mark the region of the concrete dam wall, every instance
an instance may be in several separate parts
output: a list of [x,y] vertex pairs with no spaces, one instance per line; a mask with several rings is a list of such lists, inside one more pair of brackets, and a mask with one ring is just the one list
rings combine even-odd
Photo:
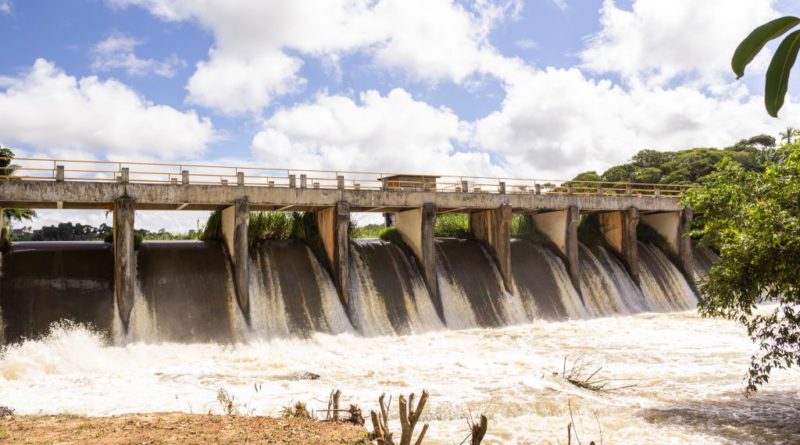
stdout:
[[[67,321],[90,325],[118,342],[232,342],[289,337],[307,337],[317,333],[356,333],[360,335],[404,335],[443,329],[504,326],[542,319],[555,320],[595,317],[651,311],[685,310],[697,302],[690,282],[667,255],[654,245],[639,243],[640,285],[636,285],[617,254],[580,245],[581,292],[573,286],[564,260],[555,247],[520,239],[511,241],[513,289],[509,292],[489,251],[480,241],[459,239],[435,239],[437,299],[428,292],[420,267],[411,251],[381,240],[354,240],[349,243],[349,305],[342,301],[332,274],[304,242],[295,240],[262,242],[249,251],[249,323],[237,301],[233,265],[222,243],[193,241],[144,242],[135,253],[134,301],[128,330],[121,323],[114,298],[113,255],[110,244],[98,242],[16,242],[4,256],[0,286],[0,311],[3,325],[2,337],[7,343],[42,336],[53,323]],[[698,253],[708,261],[699,264],[697,274],[705,273],[713,260],[713,252]]]

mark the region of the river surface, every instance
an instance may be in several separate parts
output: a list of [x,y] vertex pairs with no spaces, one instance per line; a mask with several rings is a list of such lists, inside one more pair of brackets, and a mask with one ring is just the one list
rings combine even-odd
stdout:
[[[692,311],[542,323],[509,327],[452,331],[444,330],[405,336],[313,335],[309,338],[235,344],[131,344],[111,347],[102,337],[83,327],[57,326],[48,337],[7,347],[0,357],[0,405],[8,405],[22,414],[69,413],[102,416],[133,412],[181,411],[198,413],[221,412],[216,393],[221,387],[233,395],[240,413],[278,415],[282,407],[301,400],[316,409],[324,409],[331,388],[341,388],[343,404],[358,403],[366,412],[375,408],[380,392],[396,395],[428,388],[431,397],[424,418],[430,425],[430,444],[459,444],[466,435],[468,414],[487,413],[490,429],[485,444],[566,443],[567,426],[573,418],[582,444],[592,440],[609,444],[683,444],[800,443],[800,371],[776,371],[769,384],[751,398],[743,397],[744,377],[753,347],[741,327],[730,321],[703,319]],[[575,362],[586,364],[585,376],[602,366],[596,376],[612,380],[606,393],[577,388],[560,377],[566,357],[568,370]],[[320,375],[318,380],[298,379],[306,372]],[[396,402],[391,409],[396,421]]]

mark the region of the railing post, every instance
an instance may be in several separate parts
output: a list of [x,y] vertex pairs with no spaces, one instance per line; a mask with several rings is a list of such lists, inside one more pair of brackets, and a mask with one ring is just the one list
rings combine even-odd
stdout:
[[603,190],[602,185],[598,185],[597,188],[597,195],[603,195]]
[[63,165],[59,165],[57,166],[56,167],[56,174],[55,178],[56,182],[63,182],[65,177],[64,167]]
[[631,184],[626,184],[625,186],[626,196],[632,196],[632,189]]
[[537,183],[538,184],[534,184],[534,188],[536,196],[537,195],[541,195],[541,185]]
[[244,172],[238,172],[236,173],[237,181],[237,186],[244,186],[245,183]]
[[300,177],[300,188],[302,189],[306,189],[307,187],[307,175],[305,174],[301,174]]
[[504,181],[500,181],[499,184],[499,193],[502,194],[506,194],[506,184]]
[[129,183],[129,169],[128,167],[124,167],[122,168],[121,169],[121,181],[124,185],[125,184]]
[[661,193],[661,189],[656,186],[654,192],[654,196],[656,197],[660,197]]
[[337,188],[341,190],[345,188],[344,183],[344,176],[338,175],[337,176]]
[[568,187],[568,193],[569,195],[573,195],[574,193],[574,187],[571,183]]
[[296,177],[294,174],[290,174],[288,175],[289,181],[289,187],[291,188],[295,188],[296,186]]
[[182,184],[184,185],[188,185],[190,181],[189,176],[189,172],[188,170],[184,170],[181,172],[182,178]]
[[466,180],[461,180],[461,188],[463,192],[469,192],[469,188],[468,181]]

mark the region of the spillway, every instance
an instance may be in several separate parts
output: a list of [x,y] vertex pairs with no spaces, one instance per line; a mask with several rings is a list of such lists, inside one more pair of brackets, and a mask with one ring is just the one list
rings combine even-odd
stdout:
[[696,307],[697,299],[694,291],[684,276],[667,256],[656,246],[650,243],[640,243],[639,248],[640,268],[641,288],[647,302],[649,310],[662,312],[687,310]]
[[153,241],[142,243],[137,255],[137,291],[132,324],[136,327],[145,326],[142,332],[135,332],[135,339],[186,342],[232,342],[240,339],[237,327],[239,315],[229,265],[221,244],[212,242]]
[[597,246],[592,249],[581,243],[579,252],[581,269],[580,282],[586,308],[592,316],[608,316],[641,312],[647,309],[644,295],[631,278],[627,272],[624,265],[610,252],[603,246]]
[[588,314],[579,295],[572,284],[565,266],[562,260],[550,247],[537,244],[528,240],[518,239],[512,239],[511,246],[512,269],[516,289],[522,301],[528,318],[553,320],[583,318]]
[[519,298],[506,292],[499,272],[494,261],[478,242],[470,240],[448,238],[436,239],[439,290],[441,297],[446,326],[451,328],[488,327],[509,325],[527,321],[525,311]]
[[359,332],[365,335],[409,334],[441,329],[443,326],[413,258],[409,253],[392,243],[379,240],[367,239],[351,241],[351,295],[350,316]]
[[0,340],[16,341],[22,338],[35,338],[47,333],[51,324],[64,320],[91,325],[101,332],[110,332],[113,309],[114,261],[110,244],[99,242],[19,242],[13,244],[11,250],[3,255],[0,279],[0,327],[4,327]]
[[[603,246],[580,246],[580,291],[573,287],[563,258],[550,246],[519,239],[511,240],[513,289],[507,291],[490,250],[476,240],[442,238],[435,241],[439,299],[431,298],[414,255],[404,247],[380,240],[351,240],[350,245],[350,304],[343,304],[327,267],[302,240],[263,241],[250,249],[250,324],[246,321],[237,303],[230,259],[222,243],[193,241],[144,242],[136,252],[136,285],[130,328],[125,332],[117,315],[113,289],[113,255],[109,244],[94,242],[40,242],[16,243],[3,257],[0,281],[0,319],[3,325],[1,340],[8,342],[44,335],[55,321],[68,320],[89,325],[119,342],[208,342],[231,343],[352,332],[363,336],[406,335],[438,330],[506,326],[540,320],[564,320],[623,315],[649,311],[662,312],[692,309],[697,303],[695,291],[670,258],[653,244],[639,243],[640,285],[633,282],[620,258]],[[696,274],[707,271],[716,256],[706,249],[696,251]]]
[[267,241],[258,244],[251,255],[251,274],[250,287],[252,328],[256,337],[270,339],[294,336],[307,337],[316,332],[335,334],[352,331],[352,327],[338,296],[334,283],[312,252],[303,242],[295,240]]

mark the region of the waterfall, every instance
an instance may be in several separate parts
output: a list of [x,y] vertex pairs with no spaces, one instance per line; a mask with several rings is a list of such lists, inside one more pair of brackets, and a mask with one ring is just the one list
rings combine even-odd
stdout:
[[257,244],[251,261],[250,298],[251,322],[253,333],[259,338],[269,339],[293,336],[307,337],[316,332],[335,334],[352,331],[352,327],[341,303],[334,283],[312,252],[303,242],[296,240],[268,241]]
[[632,280],[622,264],[602,246],[596,248],[595,252],[581,243],[579,252],[581,272],[580,279],[582,293],[587,309],[593,316],[607,316],[621,314],[628,314],[646,310],[645,300],[642,293]]
[[662,251],[653,244],[639,242],[639,250],[641,287],[651,310],[666,312],[667,311],[686,310],[696,306],[697,300],[693,290],[683,275]]
[[22,338],[35,338],[46,334],[52,324],[62,320],[68,320],[89,325],[102,332],[110,332],[113,306],[114,261],[111,246],[101,242],[14,242],[10,251],[4,257],[2,274],[3,278],[0,282],[0,311],[3,317],[0,323],[5,327],[3,337],[8,341],[16,341]]
[[[137,254],[137,277],[138,291],[148,310],[137,311],[137,323],[148,325],[153,330],[145,337],[136,340],[155,339],[162,341],[199,342],[215,341],[222,342],[240,342],[242,332],[237,329],[239,313],[229,265],[221,244],[213,242],[159,241],[142,242]],[[149,321],[138,318],[145,314],[149,316]]]
[[541,318],[547,319],[586,318],[588,314],[578,293],[573,286],[564,263],[559,256],[548,247],[539,245],[527,240],[513,239],[511,243],[512,269],[517,292],[522,300],[527,315],[530,319]]
[[413,259],[396,245],[385,241],[364,239],[351,241],[351,253],[350,274],[351,286],[350,315],[358,331],[364,335],[409,334],[441,329],[443,325],[435,309],[417,266]]
[[[40,242],[14,243],[3,259],[0,284],[0,338],[8,342],[45,335],[52,324],[67,319],[109,334],[116,344],[135,342],[234,342],[356,332],[365,336],[414,334],[433,330],[504,326],[540,319],[563,320],[657,311],[687,310],[696,306],[697,300],[691,285],[666,254],[652,244],[639,243],[640,283],[637,287],[619,258],[602,246],[592,250],[580,244],[580,294],[573,286],[563,260],[551,247],[517,239],[511,241],[512,273],[515,288],[507,292],[494,259],[478,241],[458,239],[435,240],[438,289],[442,303],[443,317],[438,315],[413,255],[392,243],[376,240],[355,240],[350,243],[350,301],[343,305],[330,274],[307,245],[297,240],[261,242],[250,251],[250,325],[246,321],[237,303],[230,260],[220,242],[180,241],[147,241],[138,248],[133,310],[127,332],[121,325],[114,297],[114,260],[111,245],[98,242]],[[706,274],[716,257],[708,248],[695,251],[695,275]]]
[[502,279],[494,261],[480,244],[476,241],[457,239],[436,239],[439,289],[445,316],[445,324],[450,328],[484,327],[510,325],[527,321],[524,306],[519,296],[510,293],[505,290]]

